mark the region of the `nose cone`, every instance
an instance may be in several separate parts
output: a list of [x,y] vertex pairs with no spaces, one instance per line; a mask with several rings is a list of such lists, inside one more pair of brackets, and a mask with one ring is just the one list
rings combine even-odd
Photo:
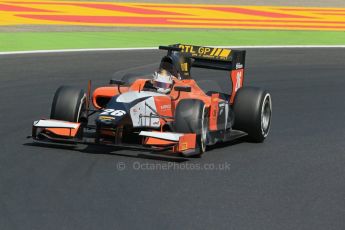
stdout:
[[[143,113],[131,114],[131,109],[137,105],[138,105],[139,111],[141,107],[143,111],[151,111],[151,109],[145,107],[144,101],[151,99],[152,102],[148,102],[151,106],[155,107],[152,97],[159,96],[160,98],[164,96],[163,95],[159,93],[155,92],[145,91],[138,92],[134,91],[129,91],[131,92],[126,92],[119,95],[113,97],[108,103],[106,107],[98,116],[96,120],[96,125],[104,127],[114,128],[119,125],[128,124],[133,124],[132,118],[137,122],[141,119],[139,116]],[[164,95],[168,99],[166,100],[170,100],[170,97]],[[150,115],[145,112],[144,115]]]

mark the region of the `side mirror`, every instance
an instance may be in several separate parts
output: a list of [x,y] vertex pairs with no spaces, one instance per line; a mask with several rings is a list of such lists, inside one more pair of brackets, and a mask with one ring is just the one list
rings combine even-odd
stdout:
[[111,79],[109,83],[110,84],[119,85],[123,85],[126,83],[124,81],[116,79]]
[[191,92],[191,87],[189,86],[175,86],[174,89],[175,91],[182,92]]
[[109,83],[109,84],[113,85],[117,85],[117,89],[120,94],[122,93],[120,89],[120,86],[124,85],[126,83],[124,81],[116,79],[111,79]]

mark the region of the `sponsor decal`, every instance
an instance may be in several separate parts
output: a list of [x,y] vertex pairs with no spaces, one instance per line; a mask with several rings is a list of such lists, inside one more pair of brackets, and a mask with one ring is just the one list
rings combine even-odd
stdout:
[[229,56],[231,52],[231,50],[230,49],[216,48],[207,47],[203,47],[188,45],[179,45],[179,48],[183,49],[181,51],[181,52],[188,53],[195,57],[202,57],[206,58],[221,59],[226,60]]
[[243,64],[239,63],[236,64],[236,69],[242,69],[243,68]]
[[171,109],[171,105],[169,104],[165,104],[167,105],[163,105],[159,108],[163,111],[170,110]]
[[180,149],[178,150],[183,151],[188,149],[188,144],[185,142],[184,142],[180,144]]
[[242,78],[242,73],[240,70],[238,73],[237,71],[236,80],[235,92],[240,88],[242,83],[241,84]]
[[99,116],[98,119],[103,121],[110,120],[114,120],[115,118],[114,117],[106,116]]

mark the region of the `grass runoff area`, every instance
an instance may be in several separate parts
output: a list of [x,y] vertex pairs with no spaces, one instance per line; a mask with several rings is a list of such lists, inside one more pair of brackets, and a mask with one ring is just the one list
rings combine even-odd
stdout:
[[345,32],[317,31],[280,31],[258,30],[210,30],[168,31],[164,31],[146,31],[134,32],[130,31],[112,32],[4,32],[0,33],[0,51],[20,51],[41,50],[64,49],[101,48],[117,48],[140,47],[155,47],[159,45],[164,45],[180,43],[199,45],[231,46],[262,45],[345,45]]

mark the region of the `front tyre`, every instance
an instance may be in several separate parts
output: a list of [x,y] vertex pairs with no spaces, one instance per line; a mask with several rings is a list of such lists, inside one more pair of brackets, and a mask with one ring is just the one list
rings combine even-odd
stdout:
[[208,122],[207,109],[205,105],[202,101],[195,99],[184,99],[179,102],[177,106],[175,111],[174,130],[175,132],[184,133],[196,133],[196,144],[195,155],[200,155],[206,151],[207,136],[208,130]]
[[270,130],[272,111],[272,104],[271,95],[265,90],[259,88],[253,87],[243,87],[237,91],[235,98],[233,107],[235,115],[235,121],[234,128],[248,133],[249,139],[254,142],[263,142],[268,135]]
[[86,96],[83,90],[74,87],[68,86],[60,86],[55,93],[52,105],[50,119],[52,119],[73,122],[81,122],[81,120],[85,107]]

